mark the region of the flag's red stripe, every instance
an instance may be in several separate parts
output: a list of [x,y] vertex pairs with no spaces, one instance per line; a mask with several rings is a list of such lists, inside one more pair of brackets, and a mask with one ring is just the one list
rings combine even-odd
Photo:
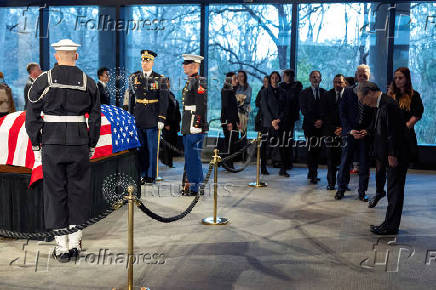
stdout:
[[107,125],[101,126],[100,129],[100,135],[104,135],[113,133],[111,131],[111,125],[109,124]]
[[92,159],[105,156],[112,154],[112,145],[106,145],[102,146],[96,147],[94,155]]
[[6,164],[11,165],[13,165],[13,161],[16,147],[18,139],[19,132],[23,125],[25,121],[25,112],[23,112],[15,119],[13,124],[9,131],[9,136],[8,143],[9,145],[8,150],[9,150],[8,154],[8,158]]
[[35,159],[34,158],[34,154],[32,149],[32,145],[30,140],[29,138],[28,145],[26,150],[26,154],[25,167],[28,168],[33,168],[34,163]]
[[35,182],[43,178],[43,174],[42,165],[40,165],[32,170],[31,181],[30,179],[29,187]]

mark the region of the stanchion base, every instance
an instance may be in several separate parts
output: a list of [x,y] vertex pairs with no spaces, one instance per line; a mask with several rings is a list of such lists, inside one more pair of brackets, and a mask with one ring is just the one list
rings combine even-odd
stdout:
[[258,188],[263,187],[267,187],[267,183],[263,182],[261,182],[258,184],[255,182],[251,182],[253,183],[249,183],[248,186],[250,187],[254,187]]
[[[134,286],[133,289],[142,290],[151,290],[150,288],[146,287]],[[112,290],[120,290],[129,289],[128,287],[126,288],[112,288]]]
[[155,181],[160,182],[158,181],[162,181],[165,179],[161,177],[157,177],[156,176]]
[[228,224],[229,220],[230,219],[219,217],[216,218],[216,222],[214,222],[214,217],[209,217],[207,218],[202,219],[202,224],[207,225],[224,225]]

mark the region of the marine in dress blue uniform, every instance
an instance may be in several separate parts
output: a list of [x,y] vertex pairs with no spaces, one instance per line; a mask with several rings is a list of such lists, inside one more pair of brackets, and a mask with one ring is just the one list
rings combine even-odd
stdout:
[[184,72],[189,77],[182,92],[183,109],[181,134],[183,134],[183,139],[185,158],[185,166],[187,182],[189,188],[185,187],[185,194],[197,195],[200,185],[204,180],[201,160],[200,156],[204,135],[208,132],[207,113],[207,82],[205,78],[198,75],[199,67],[201,62],[204,58],[201,56],[189,54],[183,54],[184,61],[183,66]]
[[141,184],[154,183],[156,176],[157,166],[158,130],[163,130],[168,104],[168,96],[169,92],[167,84],[167,79],[162,75],[152,71],[153,64],[157,54],[150,50],[141,50],[142,71],[138,71],[132,74],[129,78],[129,112],[134,115],[138,134],[141,144],[138,154],[141,172]]

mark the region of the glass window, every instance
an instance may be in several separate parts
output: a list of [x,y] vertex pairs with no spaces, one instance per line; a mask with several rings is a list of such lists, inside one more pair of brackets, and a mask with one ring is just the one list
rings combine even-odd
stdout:
[[99,38],[98,27],[99,11],[98,7],[84,6],[76,6],[72,7],[50,7],[49,26],[50,52],[50,68],[57,62],[54,56],[55,51],[50,45],[62,39],[69,39],[81,45],[78,50],[79,58],[77,62],[77,66],[96,81],[96,74],[99,67]]
[[136,6],[126,7],[128,20],[131,24],[126,36],[126,65],[125,80],[132,73],[142,69],[140,51],[146,49],[151,50],[158,54],[153,67],[153,70],[171,79],[171,90],[175,95],[177,99],[181,102],[181,92],[185,84],[186,76],[183,71],[182,63],[183,61],[182,54],[200,54],[200,6],[196,5],[158,5],[152,6],[146,5],[144,6]]
[[[209,87],[209,120],[219,119],[221,110],[221,97],[220,92],[227,72],[231,71],[246,70],[248,77],[248,82],[252,89],[251,108],[248,125],[249,138],[254,137],[254,120],[257,110],[254,104],[256,96],[262,85],[263,77],[275,70],[279,71],[290,67],[290,41],[292,5],[270,4],[262,4],[260,5],[210,5],[209,32],[209,61],[208,65]],[[220,130],[220,121],[211,123],[211,127]]]
[[432,145],[436,144],[436,100],[434,97],[436,94],[436,88],[434,84],[436,83],[436,3],[422,2],[414,2],[397,4],[396,11],[396,21],[394,63],[394,72],[398,67],[405,66],[410,68],[413,88],[420,93],[424,107],[424,114],[422,118],[416,125],[415,129],[419,145]]
[[11,87],[15,105],[17,110],[23,110],[24,106],[24,87],[28,78],[28,74],[26,70],[26,65],[31,62],[39,63],[39,30],[38,26],[39,12],[38,7],[22,7],[18,8],[0,8],[0,41],[1,45],[0,56],[0,71],[4,73],[5,82]]
[[[303,87],[310,87],[309,74],[312,70],[319,70],[322,74],[322,87],[328,90],[333,87],[333,79],[335,75],[340,73],[348,77],[354,77],[356,67],[360,64],[368,64],[371,69],[371,80],[376,82],[382,89],[386,88],[386,76],[387,54],[386,20],[388,15],[388,5],[382,5],[375,3],[348,3],[344,4],[299,4],[299,28],[297,54],[297,79],[303,83]],[[304,136],[299,130],[299,137]],[[302,128],[297,124],[296,129]]]

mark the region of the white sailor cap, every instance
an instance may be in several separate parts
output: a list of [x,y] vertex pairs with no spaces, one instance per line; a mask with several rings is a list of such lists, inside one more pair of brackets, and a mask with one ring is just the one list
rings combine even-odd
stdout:
[[56,51],[76,51],[78,47],[79,47],[82,45],[74,43],[72,40],[68,39],[63,39],[58,42],[51,45]]
[[194,62],[197,63],[201,63],[201,62],[204,58],[203,56],[191,54],[182,54],[182,56],[184,60],[183,64],[189,64]]

